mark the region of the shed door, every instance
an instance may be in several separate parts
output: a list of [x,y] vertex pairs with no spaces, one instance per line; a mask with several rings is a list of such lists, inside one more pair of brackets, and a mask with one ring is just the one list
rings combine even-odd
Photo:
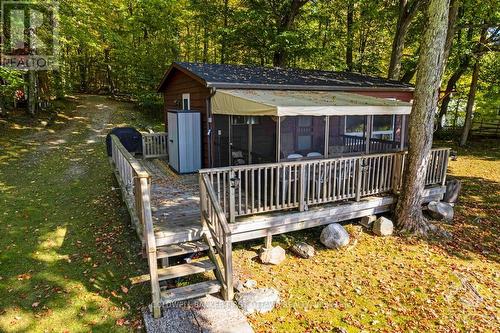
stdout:
[[168,112],[168,145],[169,159],[169,163],[175,170],[179,172],[179,153],[178,130],[178,126],[177,121],[178,123],[177,113]]

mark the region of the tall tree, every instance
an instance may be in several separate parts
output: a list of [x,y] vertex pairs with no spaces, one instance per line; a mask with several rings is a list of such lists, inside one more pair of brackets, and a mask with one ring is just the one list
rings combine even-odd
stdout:
[[480,65],[481,57],[482,59],[484,45],[486,44],[487,32],[487,28],[483,26],[481,33],[480,40],[478,46],[478,51],[476,55],[472,76],[471,82],[469,90],[467,103],[465,121],[460,141],[460,146],[464,146],[467,142],[470,130],[472,126],[472,120],[473,116],[475,99],[479,77]]
[[346,58],[347,70],[349,71],[353,71],[353,44],[354,34],[353,30],[354,18],[354,3],[352,0],[348,0],[347,7],[347,39],[346,54]]
[[425,174],[432,144],[433,124],[443,69],[443,57],[447,28],[449,0],[429,0],[426,16],[427,24],[421,43],[414,96],[414,101],[409,121],[409,148],[403,180],[403,189],[399,197],[396,209],[396,224],[398,229],[403,232],[426,235],[431,228],[421,211]]
[[388,79],[399,80],[401,69],[401,63],[405,42],[405,38],[412,20],[418,11],[418,9],[424,0],[399,0],[399,11],[395,35],[393,39],[391,56],[388,74]]
[[[271,0],[271,6],[276,17],[276,28],[278,39],[279,39],[281,35],[285,33],[291,29],[301,9],[309,0],[288,0],[281,3],[277,3]],[[274,52],[273,57],[273,65],[277,67],[282,67],[286,64],[287,56],[287,52],[284,43],[278,40],[277,48]]]
[[[472,55],[472,54],[468,48],[465,50],[458,50],[459,56],[459,61],[458,65],[448,80],[441,103],[437,121],[438,129],[442,128],[444,117],[446,116],[451,98],[452,93],[461,77],[466,72],[469,67]],[[473,28],[469,27],[467,34],[467,45],[471,45],[473,34]]]

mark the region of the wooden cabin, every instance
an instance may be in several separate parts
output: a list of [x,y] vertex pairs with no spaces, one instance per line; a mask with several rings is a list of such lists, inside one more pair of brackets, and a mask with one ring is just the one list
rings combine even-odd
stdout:
[[213,64],[183,63],[174,63],[166,73],[158,89],[164,95],[166,124],[169,109],[201,112],[202,164],[204,168],[248,164],[267,163],[312,158],[325,158],[403,150],[406,144],[406,117],[410,113],[413,87],[405,83],[353,73]]
[[[233,299],[232,243],[265,237],[265,246],[269,247],[273,235],[339,222],[352,221],[367,216],[390,212],[396,204],[406,166],[407,118],[410,113],[413,87],[403,83],[351,73],[225,65],[174,63],[167,72],[159,87],[165,98],[165,113],[171,125],[179,121],[179,113],[191,121],[193,135],[186,135],[187,127],[174,129],[200,153],[203,168],[196,173],[181,175],[175,173],[164,163],[179,156],[170,154],[171,133],[147,133],[143,133],[143,158],[136,158],[127,151],[116,136],[111,135],[111,162],[134,226],[143,245],[149,268],[148,273],[133,279],[133,283],[150,282],[153,315],[159,317],[161,305],[220,292],[227,301]],[[444,192],[449,148],[436,148],[431,151],[426,169],[423,201],[440,200]],[[214,279],[172,289],[162,281],[213,270]],[[208,258],[171,266],[171,258],[205,250]]]

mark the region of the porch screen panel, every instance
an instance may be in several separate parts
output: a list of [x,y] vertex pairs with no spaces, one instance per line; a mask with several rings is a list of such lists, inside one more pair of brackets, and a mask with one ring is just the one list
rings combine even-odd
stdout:
[[288,117],[281,117],[280,134],[280,159],[294,159],[304,157],[313,157],[320,158],[324,156],[325,140],[325,117],[309,116],[292,116]]
[[331,116],[329,119],[329,144],[328,151],[329,157],[335,157],[348,155],[363,154],[366,150],[366,116]]
[[402,120],[401,116],[391,115],[374,115],[372,123],[372,132],[370,140],[370,153],[381,153],[397,151],[399,148]]
[[250,131],[249,127],[253,125],[250,124],[251,120],[250,117],[240,116],[232,116],[231,139],[231,165],[245,165],[250,163],[250,156],[249,135]]
[[277,117],[265,116],[261,116],[257,124],[252,125],[252,157],[251,164],[270,163],[276,162],[276,123],[278,119]]
[[229,116],[223,115],[213,115],[214,125],[214,130],[212,136],[214,151],[212,152],[214,165],[216,167],[222,167],[229,166],[229,139],[230,135],[229,131],[230,121]]

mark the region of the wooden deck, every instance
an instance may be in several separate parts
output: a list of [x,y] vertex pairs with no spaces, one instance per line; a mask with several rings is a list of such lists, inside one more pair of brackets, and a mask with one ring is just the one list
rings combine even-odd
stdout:
[[[200,219],[200,199],[198,179],[198,175],[179,175],[173,172],[163,160],[140,160],[140,162],[153,177],[151,187],[151,201],[155,234],[157,246],[161,246],[197,240],[202,239],[203,229]],[[230,224],[232,242],[237,242],[252,239],[338,222],[359,218],[369,215],[378,214],[391,211],[395,202],[395,197],[391,195],[381,195],[362,198],[360,201],[348,200],[309,207],[309,211],[301,212],[296,209],[236,217],[235,222]],[[445,188],[438,185],[426,188],[425,198],[426,202],[442,198]]]
[[[151,204],[155,235],[159,238],[167,239],[156,244],[159,246],[186,241],[197,240],[201,238],[200,206],[200,200],[198,180],[198,175],[179,175],[172,171],[164,161],[156,159],[157,160],[141,160],[139,161],[152,176],[151,185]],[[191,235],[188,237],[179,237],[179,235]]]
[[[141,240],[150,272],[133,279],[137,283],[149,281],[151,286],[152,311],[155,318],[161,317],[161,305],[171,303],[220,291],[225,300],[233,300],[232,243],[262,237],[266,237],[266,246],[270,246],[272,235],[338,222],[355,219],[392,210],[396,199],[394,194],[401,190],[401,181],[406,159],[406,152],[398,152],[328,159],[297,161],[200,170],[196,175],[178,175],[169,169],[165,161],[146,157],[164,154],[165,149],[155,146],[166,143],[166,134],[156,135],[145,147],[148,151],[144,159],[137,159],[128,152],[115,135],[111,136],[112,155],[110,161],[122,193],[123,200],[129,210],[132,224]],[[426,169],[424,201],[440,200],[445,190],[446,173],[449,149],[433,149]],[[189,286],[166,290],[159,282],[210,270],[215,276],[216,280],[200,282]],[[208,259],[169,266],[169,258],[207,250]]]

